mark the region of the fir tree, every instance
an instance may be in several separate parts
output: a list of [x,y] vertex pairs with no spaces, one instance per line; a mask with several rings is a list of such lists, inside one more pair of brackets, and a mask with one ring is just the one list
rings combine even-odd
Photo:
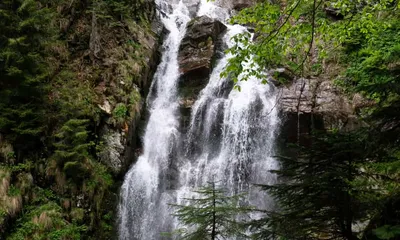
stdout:
[[227,196],[223,190],[215,185],[215,183],[210,183],[209,186],[203,187],[194,192],[197,196],[193,198],[186,198],[187,204],[183,205],[172,205],[178,208],[174,214],[178,219],[187,229],[179,229],[183,233],[180,239],[195,240],[204,240],[208,239],[213,240],[222,239],[226,239],[233,236],[246,236],[243,233],[243,228],[238,220],[240,215],[248,211],[249,208],[239,206],[239,201],[241,197],[237,195],[233,196]]
[[52,157],[56,161],[58,166],[63,169],[66,174],[66,176],[72,179],[76,182],[82,181],[85,176],[84,174],[86,171],[84,166],[89,156],[88,150],[90,146],[90,143],[88,143],[88,131],[86,130],[89,120],[81,119],[71,119],[65,123],[56,136],[60,140],[54,144],[56,148],[54,155]]
[[275,212],[271,212],[263,219],[257,220],[250,223],[255,239],[269,239],[278,236],[287,239],[318,239],[325,237],[340,239],[358,239],[353,231],[352,227],[355,222],[365,217],[365,210],[362,205],[353,195],[357,193],[350,183],[360,174],[356,164],[363,161],[366,153],[363,143],[356,134],[326,133],[312,138],[312,146],[302,149],[297,157],[291,158],[281,158],[281,169],[276,171],[282,182],[275,185],[263,187],[276,199],[279,208]]
[[18,1],[4,0],[0,5],[0,79],[0,133],[6,134],[7,137],[12,140],[15,146],[19,149],[26,149],[38,142],[40,135],[44,130],[43,120],[45,116],[44,111],[44,98],[46,95],[46,89],[47,73],[45,61],[45,47],[52,35],[50,24],[51,18],[51,11],[47,8],[41,6],[37,1],[29,0],[16,0]]

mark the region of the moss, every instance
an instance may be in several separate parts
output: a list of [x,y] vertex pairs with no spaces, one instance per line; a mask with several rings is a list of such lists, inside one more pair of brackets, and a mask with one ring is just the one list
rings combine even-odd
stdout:
[[73,219],[74,222],[81,223],[83,222],[85,215],[85,210],[81,208],[73,208],[70,213],[71,219]]
[[76,161],[72,161],[74,162],[68,162],[64,164],[63,170],[68,178],[72,179],[73,181],[78,182],[82,181],[87,172],[82,165],[82,164]]
[[113,111],[113,117],[114,119],[117,124],[122,124],[125,120],[127,116],[128,111],[126,105],[122,103],[118,103]]
[[129,103],[132,105],[136,105],[134,104],[140,103],[141,99],[142,98],[138,89],[136,88],[130,93],[129,98]]
[[21,194],[21,190],[13,185],[11,185],[8,190],[7,195],[11,197],[20,196]]

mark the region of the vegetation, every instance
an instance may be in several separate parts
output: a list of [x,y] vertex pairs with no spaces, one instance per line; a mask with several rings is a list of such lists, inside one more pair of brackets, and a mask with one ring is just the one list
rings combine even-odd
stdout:
[[[179,206],[176,215],[189,228],[180,236],[184,239],[213,239],[237,236],[258,239],[400,239],[400,149],[398,145],[400,134],[400,2],[396,0],[356,0],[284,0],[279,1],[263,1],[231,18],[233,23],[245,24],[254,29],[255,34],[244,33],[233,38],[237,44],[228,51],[234,55],[223,75],[231,74],[237,83],[239,74],[267,79],[266,69],[284,68],[296,77],[333,79],[348,95],[360,94],[368,104],[358,110],[359,117],[365,127],[346,132],[340,129],[328,129],[324,132],[311,132],[308,146],[298,146],[296,155],[281,157],[281,169],[275,173],[284,181],[276,185],[262,187],[277,199],[278,208],[261,219],[239,224],[237,215],[249,210],[239,207],[239,197],[225,196],[223,191],[213,185],[196,191],[199,198],[186,199],[191,205]],[[124,131],[128,131],[127,121],[136,117],[142,102],[139,89],[144,85],[139,74],[146,68],[143,62],[148,52],[141,39],[150,36],[149,21],[154,11],[153,3],[137,0],[90,0],[86,1],[52,0],[2,0],[0,6],[0,239],[106,239],[112,236],[113,210],[110,199],[118,176],[114,176],[111,169],[99,161],[97,153],[101,145],[99,126],[107,124]],[[251,68],[243,68],[242,62],[250,62]],[[244,226],[252,236],[244,236]]]
[[214,182],[209,185],[201,188],[194,192],[197,196],[193,198],[183,199],[188,202],[184,205],[174,205],[177,209],[175,215],[186,228],[179,229],[180,239],[196,240],[199,239],[209,239],[213,240],[220,239],[226,239],[235,236],[235,237],[243,235],[241,227],[236,218],[238,218],[240,213],[245,213],[248,209],[239,205],[240,196],[226,196],[225,192],[216,186]]
[[[107,124],[116,129],[125,128],[126,121],[136,116],[142,101],[139,90],[144,84],[140,74],[146,67],[141,56],[149,55],[149,50],[143,47],[147,37],[153,37],[148,24],[154,13],[154,3],[135,0],[120,1],[110,0],[69,1],[37,0],[5,0],[0,2],[0,190],[0,238],[14,239],[109,239],[112,233],[114,206],[110,203],[116,188],[115,183],[119,176],[113,175],[113,170],[99,161],[98,150],[101,146],[100,126]],[[110,112],[98,108],[108,101]]]
[[[360,94],[366,103],[363,108],[358,109],[359,117],[365,127],[345,132],[340,129],[327,129],[324,133],[313,131],[306,146],[298,146],[295,156],[281,157],[281,168],[277,173],[282,182],[272,186],[263,187],[277,199],[278,210],[268,213],[265,218],[249,223],[256,239],[282,238],[289,239],[398,239],[400,222],[399,148],[397,143],[399,138],[399,98],[400,48],[399,27],[400,6],[398,1],[345,1],[293,0],[295,1],[262,2],[252,8],[246,9],[233,18],[232,22],[250,25],[257,34],[255,40],[251,41],[252,34],[245,33],[235,37],[236,45],[228,51],[237,54],[230,62],[223,75],[231,74],[237,76],[244,71],[249,76],[256,76],[262,79],[267,78],[265,69],[272,69],[282,67],[297,77],[308,77],[331,79],[349,95]],[[242,69],[241,61],[250,61],[251,57],[254,62],[251,69]]]

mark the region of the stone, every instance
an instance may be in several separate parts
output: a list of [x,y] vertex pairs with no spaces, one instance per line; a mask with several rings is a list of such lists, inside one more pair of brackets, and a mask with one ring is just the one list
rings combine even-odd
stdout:
[[301,78],[295,80],[289,85],[283,85],[279,86],[279,100],[281,113],[284,119],[280,135],[284,137],[286,142],[297,142],[298,140],[303,144],[307,144],[307,135],[314,129],[324,130],[333,129],[340,129],[345,131],[357,128],[363,123],[358,121],[355,112],[355,107],[350,99],[341,92],[338,88],[334,86],[332,80],[312,78],[310,79]]
[[245,8],[248,8],[254,5],[255,3],[255,1],[253,0],[237,0],[235,1],[234,1],[233,5],[233,9],[239,11]]
[[105,129],[106,133],[103,134],[102,139],[104,143],[104,147],[101,152],[100,155],[100,160],[111,169],[113,170],[113,172],[118,174],[121,170],[123,165],[123,156],[125,148],[124,145],[124,138],[122,134],[117,130],[109,129]]
[[103,104],[104,105],[98,105],[99,108],[108,114],[111,114],[111,106],[109,102],[110,101],[105,100]]
[[185,82],[184,85],[196,85],[197,80],[203,80],[207,79],[212,69],[212,64],[214,56],[216,52],[216,43],[220,34],[226,29],[226,26],[220,22],[212,19],[206,16],[202,16],[194,19],[188,23],[187,30],[180,46],[178,60],[180,73],[182,74],[181,81]]
[[245,8],[252,7],[257,2],[254,0],[216,0],[217,4],[222,7],[233,10],[239,11],[244,9]]
[[190,0],[183,0],[183,2],[187,7],[189,11],[190,15],[191,18],[195,17],[199,8],[200,4],[200,1],[196,1],[194,2]]

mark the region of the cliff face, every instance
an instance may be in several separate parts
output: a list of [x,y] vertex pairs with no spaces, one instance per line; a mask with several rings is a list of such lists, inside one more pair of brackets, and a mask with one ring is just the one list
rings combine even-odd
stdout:
[[[56,235],[67,239],[83,239],[90,236],[94,239],[112,239],[119,182],[131,163],[135,160],[135,152],[140,146],[138,134],[145,107],[145,100],[159,57],[158,50],[162,32],[153,1],[122,0],[124,1],[94,1],[49,1],[46,5],[33,1],[33,5],[20,6],[16,4],[10,7],[5,3],[0,5],[0,10],[9,11],[9,16],[18,16],[33,19],[46,25],[48,29],[43,29],[44,44],[39,53],[44,58],[41,63],[46,72],[39,73],[47,79],[40,83],[43,98],[37,108],[44,114],[38,115],[40,125],[34,138],[25,138],[26,145],[35,147],[29,148],[15,141],[21,136],[4,128],[0,128],[0,239],[30,239],[38,234],[45,239]],[[0,58],[1,78],[4,73]],[[7,34],[0,24],[0,32]],[[12,30],[13,35],[19,34],[17,30]],[[29,12],[24,12],[27,7],[31,8]]]
[[337,87],[333,83],[331,79],[326,79],[322,78],[317,78],[303,79],[305,78],[294,79],[288,84],[284,86],[278,86],[279,92],[279,105],[283,119],[282,129],[281,134],[282,138],[289,142],[296,143],[300,138],[301,142],[313,129],[317,129],[322,130],[333,129],[350,130],[355,128],[361,124],[357,119],[356,110],[361,100],[356,96],[351,98],[344,93]]
[[[130,29],[131,36],[135,41],[136,47],[130,48],[121,56],[115,56],[110,53],[104,61],[110,69],[116,69],[116,72],[108,74],[104,73],[108,78],[104,79],[95,88],[97,92],[102,98],[102,104],[97,105],[104,112],[103,124],[101,124],[100,136],[104,144],[104,148],[100,154],[101,161],[111,169],[117,175],[122,176],[126,171],[135,158],[135,151],[139,146],[137,131],[145,108],[145,100],[151,83],[152,77],[157,66],[159,57],[159,47],[161,30],[156,16],[154,16],[151,29],[144,29],[134,25]],[[123,109],[126,105],[126,115],[119,120],[114,117],[119,109]],[[117,58],[122,56],[122,60]]]
[[[306,79],[304,78],[298,78],[284,69],[276,69],[271,72],[278,72],[279,77],[286,79],[287,84],[278,84],[273,78],[269,79],[276,84],[278,89],[278,107],[282,115],[281,139],[288,142],[297,142],[299,138],[303,139],[310,133],[312,128],[321,129],[337,129],[348,130],[353,129],[361,124],[357,119],[355,111],[361,104],[365,104],[359,96],[355,96],[351,98],[334,85],[333,80],[323,76]],[[180,70],[182,74],[179,86],[181,98],[180,104],[183,115],[183,127],[190,117],[191,107],[195,101],[199,92],[208,82],[210,73],[213,67],[213,62],[217,58],[216,51],[218,47],[218,40],[225,29],[224,25],[217,21],[213,21],[206,17],[195,18],[188,26],[188,30],[180,47],[179,61],[180,65]],[[235,4],[240,2],[225,1],[216,2],[233,10]],[[252,1],[241,1],[248,7],[255,3]]]

